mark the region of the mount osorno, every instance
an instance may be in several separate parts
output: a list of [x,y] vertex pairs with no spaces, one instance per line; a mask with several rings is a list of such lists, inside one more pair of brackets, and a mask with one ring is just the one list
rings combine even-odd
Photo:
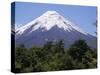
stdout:
[[67,48],[77,40],[82,39],[86,41],[88,45],[92,48],[96,48],[96,37],[82,30],[74,24],[68,20],[66,19],[58,13],[55,11],[48,11],[46,12],[42,15],[34,20],[28,23],[27,24],[20,27],[15,30],[15,39],[16,45],[24,44],[25,46],[29,48],[30,47],[35,46],[39,46],[39,47],[43,46],[46,42],[51,41],[55,42],[56,41],[63,40],[64,42],[64,46]]

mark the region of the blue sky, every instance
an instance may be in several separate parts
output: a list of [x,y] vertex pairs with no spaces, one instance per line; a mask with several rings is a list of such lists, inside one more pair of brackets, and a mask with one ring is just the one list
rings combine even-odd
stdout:
[[91,24],[94,24],[92,23],[96,21],[96,16],[97,18],[96,13],[96,9],[98,8],[91,6],[81,6],[67,5],[51,4],[36,3],[20,2],[16,2],[15,11],[15,25],[24,25],[31,21],[40,16],[47,11],[54,10],[52,11],[56,11],[61,15],[70,21],[75,24],[83,30],[93,35],[95,35],[95,33],[94,33],[96,30],[95,26]]

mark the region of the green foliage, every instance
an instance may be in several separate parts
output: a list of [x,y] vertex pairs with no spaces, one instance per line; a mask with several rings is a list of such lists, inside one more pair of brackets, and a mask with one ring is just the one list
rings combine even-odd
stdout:
[[48,42],[42,47],[41,48],[33,46],[33,47],[28,49],[23,45],[18,46],[20,47],[16,47],[16,54],[15,52],[16,57],[15,62],[15,66],[16,72],[31,72],[48,71],[67,70],[78,69],[95,68],[97,67],[97,55],[96,51],[90,49],[89,47],[84,40],[79,40],[72,44],[68,50],[67,50],[64,48],[64,44],[62,40],[61,40],[57,42]]
[[[96,68],[96,64],[98,63],[96,62],[97,57],[96,57],[96,54],[95,51],[91,50],[90,48],[84,40],[78,40],[78,41],[76,41],[75,43],[70,46],[70,48],[68,49],[67,53],[71,56],[72,56],[73,60],[75,60],[76,61],[75,64],[76,65],[75,68],[79,69],[84,68],[85,69],[85,68]],[[77,64],[77,65],[76,64]]]
[[75,59],[79,59],[79,61],[81,61],[83,56],[85,55],[86,51],[90,50],[89,46],[87,44],[84,40],[77,40],[79,41],[75,41],[75,43],[71,45],[68,51],[69,54]]

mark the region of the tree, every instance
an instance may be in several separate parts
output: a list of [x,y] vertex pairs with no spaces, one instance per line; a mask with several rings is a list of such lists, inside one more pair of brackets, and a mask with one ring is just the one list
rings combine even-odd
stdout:
[[[97,29],[97,22],[98,24],[97,19],[93,24]],[[97,30],[95,33],[97,34]]]
[[90,48],[85,41],[86,40],[78,40],[76,41],[75,42],[75,43],[71,45],[67,52],[69,53],[67,54],[69,54],[75,59],[79,59],[80,62],[82,59],[82,58],[87,50],[90,50]]
[[16,69],[16,70],[21,71],[22,70],[29,65],[29,60],[28,62],[26,58],[28,57],[26,55],[27,51],[26,53],[27,50],[24,45],[20,45],[19,47],[16,47],[16,49],[15,53],[16,51],[15,55],[16,55],[15,59],[16,63],[15,62],[16,67],[15,65]]
[[64,44],[63,40],[61,40],[55,43],[55,51],[58,52],[65,53],[64,48]]
[[[97,66],[96,57],[95,51],[94,51],[91,49],[90,48],[84,40],[79,40],[75,41],[75,43],[71,45],[67,52],[73,59],[75,61],[74,64],[74,68],[76,69],[80,69],[85,68],[83,69],[90,68],[95,68]],[[76,66],[75,67],[75,65],[76,65]]]
[[97,56],[96,52],[90,49],[90,48],[84,40],[78,40],[74,42],[66,52],[65,51],[64,44],[62,40],[61,40],[57,42],[54,42],[50,41],[45,44],[44,45],[44,46],[40,48],[40,47],[33,46],[32,48],[28,48],[28,49],[24,47],[26,46],[22,45],[21,45],[17,47],[16,48],[16,55],[15,53],[16,57],[15,64],[16,72],[32,72],[49,71],[66,70],[79,69],[92,68],[96,68],[97,66]]

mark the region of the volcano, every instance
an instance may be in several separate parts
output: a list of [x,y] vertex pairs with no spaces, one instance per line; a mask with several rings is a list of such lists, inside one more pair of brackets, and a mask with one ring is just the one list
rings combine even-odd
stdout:
[[97,38],[93,36],[86,32],[82,30],[74,24],[68,20],[66,19],[58,13],[55,11],[48,11],[46,12],[42,15],[34,20],[21,27],[17,29],[16,29],[15,33],[15,37],[16,45],[24,44],[25,46],[29,48],[30,47],[35,46],[33,45],[37,46],[41,46],[40,47],[44,45],[47,41],[54,41],[54,42],[56,41],[63,40],[65,45],[63,45],[67,48],[77,40],[82,39],[84,39],[91,48],[96,48],[96,44],[93,43],[93,41]]

